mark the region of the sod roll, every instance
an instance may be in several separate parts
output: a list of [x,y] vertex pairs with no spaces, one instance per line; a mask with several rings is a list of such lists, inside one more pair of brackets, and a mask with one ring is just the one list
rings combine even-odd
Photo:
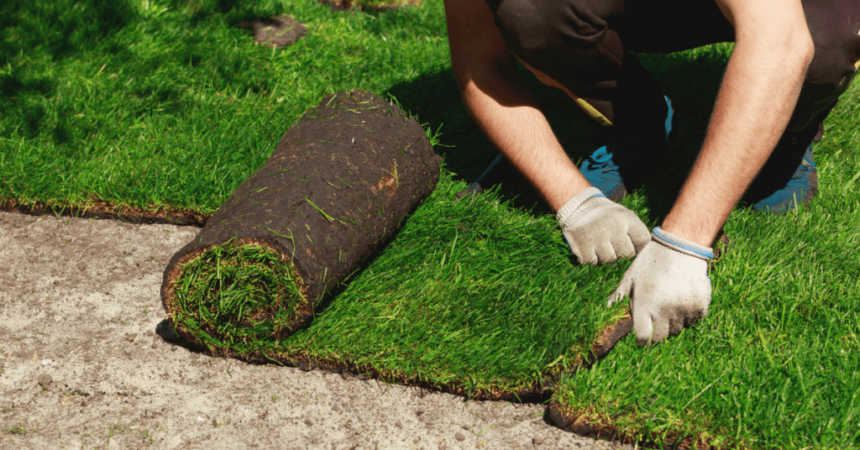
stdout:
[[439,177],[441,162],[420,125],[394,105],[366,91],[354,90],[326,96],[318,106],[309,110],[286,133],[266,164],[239,186],[202,229],[199,235],[171,258],[164,273],[161,294],[164,307],[176,330],[190,341],[224,353],[253,354],[256,342],[284,339],[308,321],[321,301],[394,233],[404,219],[434,188]]

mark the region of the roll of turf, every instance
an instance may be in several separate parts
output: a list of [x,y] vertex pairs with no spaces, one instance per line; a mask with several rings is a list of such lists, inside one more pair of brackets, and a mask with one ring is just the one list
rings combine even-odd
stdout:
[[252,354],[258,343],[284,339],[308,321],[324,297],[390,237],[409,213],[433,190],[439,177],[441,157],[437,156],[420,125],[393,104],[363,90],[342,91],[324,98],[320,104],[306,112],[286,134],[266,163],[237,188],[203,228],[198,236],[171,258],[164,273],[161,293],[163,305],[177,332],[190,341],[227,354]]

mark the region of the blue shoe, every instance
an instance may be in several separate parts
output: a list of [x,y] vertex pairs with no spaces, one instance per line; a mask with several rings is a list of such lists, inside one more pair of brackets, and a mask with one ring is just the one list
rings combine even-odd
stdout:
[[816,195],[818,188],[817,171],[813,154],[813,145],[809,144],[800,162],[791,178],[784,187],[777,190],[770,195],[753,203],[752,208],[756,211],[762,211],[779,214],[795,209],[798,203],[807,204]]
[[[580,171],[589,182],[593,186],[597,188],[608,198],[613,201],[620,201],[627,193],[624,181],[619,171],[619,167],[613,160],[613,156],[617,149],[617,144],[611,144],[599,148],[595,151],[581,164]],[[667,117],[664,124],[667,141],[672,129],[672,121],[674,112],[669,98],[664,96],[668,107]]]
[[627,193],[623,180],[618,170],[619,166],[614,163],[612,158],[616,145],[612,144],[599,148],[594,152],[581,164],[580,171],[590,184],[598,189],[609,199],[616,202],[621,200]]

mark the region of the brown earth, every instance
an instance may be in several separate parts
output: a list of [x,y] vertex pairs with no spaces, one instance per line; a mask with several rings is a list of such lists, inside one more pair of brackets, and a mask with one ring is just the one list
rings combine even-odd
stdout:
[[198,228],[162,224],[134,225],[119,221],[0,213],[0,449],[109,448],[211,448],[429,449],[522,449],[535,447],[551,449],[612,448],[614,443],[596,441],[568,433],[551,424],[545,405],[465,400],[453,395],[331,374],[323,371],[251,364],[232,359],[215,358],[188,348],[167,326],[158,294],[167,260],[199,232]]

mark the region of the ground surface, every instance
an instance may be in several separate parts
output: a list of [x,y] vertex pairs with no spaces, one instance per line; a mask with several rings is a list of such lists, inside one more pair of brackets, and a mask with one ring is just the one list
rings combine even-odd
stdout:
[[[256,365],[216,358],[183,347],[166,325],[158,293],[165,264],[171,255],[197,234],[198,228],[167,225],[131,225],[116,221],[31,216],[0,212],[0,361],[0,449],[9,448],[215,448],[425,448],[532,448],[537,441],[539,448],[612,448],[617,444],[589,440],[558,429],[548,422],[545,405],[498,402],[465,402],[461,397],[314,371],[306,372],[294,368]],[[43,389],[38,382],[45,373],[53,380]]]

